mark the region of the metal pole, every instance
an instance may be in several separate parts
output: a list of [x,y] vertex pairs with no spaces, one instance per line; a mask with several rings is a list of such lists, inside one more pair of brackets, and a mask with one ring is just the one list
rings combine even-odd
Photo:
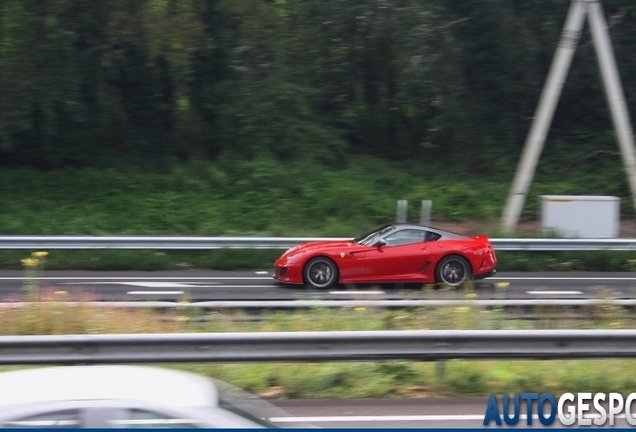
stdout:
[[407,221],[407,215],[408,201],[406,200],[398,200],[397,203],[397,214],[396,219],[397,223],[406,223]]
[[634,138],[628,111],[619,76],[615,58],[603,10],[600,1],[588,1],[588,18],[607,99],[616,131],[622,157],[632,194],[632,198],[636,208],[636,153],[634,149]]
[[581,0],[573,0],[570,7],[559,43],[531,126],[504,211],[502,219],[503,232],[510,233],[515,229],[524,205],[526,196],[538,162],[565,80],[583,28],[587,4]]
[[431,221],[432,205],[432,201],[430,200],[422,200],[421,203],[421,207],[420,224],[424,226],[428,226],[429,225]]

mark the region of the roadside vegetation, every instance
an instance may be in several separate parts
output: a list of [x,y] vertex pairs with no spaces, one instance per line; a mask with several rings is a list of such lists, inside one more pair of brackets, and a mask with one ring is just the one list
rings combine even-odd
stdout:
[[[396,199],[408,199],[410,221],[418,221],[419,200],[433,200],[432,224],[465,224],[497,238],[497,225],[568,8],[568,1],[525,2],[456,0],[394,1],[291,0],[267,2],[253,0],[155,1],[2,0],[0,6],[0,187],[0,235],[163,235],[206,236],[235,235],[351,237],[395,219]],[[42,300],[17,309],[0,309],[0,334],[46,334],[130,332],[335,330],[457,328],[632,328],[636,323],[624,309],[595,309],[584,319],[569,319],[565,313],[532,321],[504,316],[502,311],[447,308],[400,311],[370,310],[319,310],[289,314],[271,312],[256,325],[239,312],[195,318],[202,314],[92,308],[84,302],[71,310],[55,300],[91,300],[90,292],[68,294],[32,284],[24,288],[27,300]],[[634,389],[632,361],[494,362],[448,361],[443,368],[433,363],[330,364],[186,366],[264,395],[280,397],[344,397],[479,394],[494,390],[591,391]],[[587,30],[583,34],[524,209],[524,221],[537,221],[540,195],[610,195],[622,198],[621,219],[634,220],[635,214],[602,89],[594,48]],[[45,269],[108,270],[269,269],[281,251],[154,251],[48,251]],[[635,254],[627,252],[544,253],[499,252],[499,270],[633,270]],[[636,112],[636,10],[632,0],[605,0],[604,6],[629,110]],[[0,270],[43,270],[45,257],[33,256],[24,264],[24,251],[0,250]],[[521,232],[514,235],[541,236],[539,232]]]
[[[32,285],[25,287],[27,299],[35,301],[24,306],[0,309],[0,335],[208,332],[328,331],[360,330],[509,329],[602,329],[633,328],[636,322],[632,311],[616,306],[601,306],[581,308],[540,308],[530,311],[465,306],[389,310],[378,308],[318,308],[295,312],[262,310],[256,314],[237,310],[206,311],[194,309],[169,310],[97,308],[85,302],[92,299],[90,293],[57,291]],[[453,360],[442,362],[385,362],[312,364],[300,363],[289,364],[205,365],[198,364],[165,366],[189,370],[224,380],[262,396],[275,398],[439,397],[469,395],[485,395],[491,392],[550,391],[631,392],[636,384],[633,374],[634,360],[510,361],[473,361]],[[441,292],[443,298],[470,299],[478,298],[475,292],[468,290]],[[62,305],[66,301],[80,301],[76,306]],[[528,319],[528,312],[532,312],[536,319]],[[606,373],[610,367],[613,372],[609,378]]]
[[[513,173],[512,169],[488,179],[467,176],[459,177],[433,169],[422,170],[418,164],[390,162],[371,157],[361,157],[339,170],[326,171],[315,165],[287,165],[274,161],[245,161],[234,167],[210,164],[177,165],[163,173],[121,169],[71,169],[43,172],[27,169],[0,169],[0,234],[5,235],[182,235],[201,236],[240,235],[339,237],[352,237],[384,223],[395,221],[396,199],[409,199],[409,221],[419,221],[419,202],[425,199],[433,201],[432,225],[449,226],[466,234],[486,234],[499,237],[498,223]],[[132,270],[214,269],[218,270],[269,269],[281,250],[156,251],[92,250],[67,251],[58,250],[48,256],[47,269]],[[631,270],[632,253],[607,251],[579,253],[498,252],[499,270],[584,270],[617,271]],[[598,181],[606,181],[606,193],[622,197],[622,218],[633,220],[633,211],[625,183],[618,170],[599,173],[573,173],[570,179],[555,180],[550,170],[539,172],[525,207],[524,221],[536,221],[539,217],[539,196],[543,194],[596,194],[599,189]],[[20,269],[24,251],[0,250],[0,269]],[[543,236],[539,231],[519,231],[515,236]],[[580,184],[579,175],[590,180]]]

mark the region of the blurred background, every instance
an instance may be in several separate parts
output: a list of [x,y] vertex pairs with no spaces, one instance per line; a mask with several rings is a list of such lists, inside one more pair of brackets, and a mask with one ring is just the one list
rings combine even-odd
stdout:
[[[497,225],[569,6],[569,0],[431,0],[226,1],[222,0],[55,0],[4,0],[0,5],[0,232],[7,234],[240,234],[352,236],[395,218],[395,199],[433,200],[433,222],[486,222],[488,228]],[[610,195],[630,198],[590,36],[586,27],[577,50],[523,214],[524,221],[536,220],[540,194]],[[603,4],[630,112],[635,112],[636,10],[630,0],[607,0]],[[623,219],[634,218],[630,199],[622,199]],[[411,206],[411,220],[417,220],[418,206]]]
[[[207,236],[230,235],[353,237],[396,218],[396,200],[409,200],[408,220],[418,221],[421,200],[432,200],[432,225],[467,234],[500,235],[498,224],[570,4],[565,0],[1,0],[0,9],[0,235],[114,235]],[[109,249],[53,251],[0,250],[3,293],[0,326],[1,335],[372,330],[630,329],[636,326],[632,307],[605,302],[582,308],[559,304],[529,308],[460,304],[400,309],[370,306],[259,311],[192,309],[166,311],[99,307],[86,301],[130,297],[129,287],[175,290],[174,280],[186,280],[183,270],[248,270],[241,273],[208,273],[178,286],[168,300],[187,304],[195,294],[209,300],[291,300],[349,295],[352,300],[391,299],[501,300],[544,296],[554,287],[553,300],[575,297],[586,299],[635,299],[634,254],[630,251],[544,252],[497,252],[499,271],[532,271],[529,277],[493,278],[483,285],[452,291],[425,287],[330,293],[275,287],[269,272],[282,250],[138,251]],[[633,359],[481,362],[462,361],[323,364],[180,365],[182,369],[220,378],[263,397],[282,399],[399,398],[482,395],[495,391],[634,391]],[[585,26],[515,235],[539,235],[540,195],[607,195],[621,198],[621,236],[636,237],[635,214],[588,27]],[[603,5],[629,111],[636,114],[636,5],[633,0],[604,0]],[[437,410],[413,403],[403,411],[383,401],[363,405],[330,402],[329,408],[285,405],[293,414],[368,415],[468,413],[480,423],[486,404],[480,400],[460,409],[452,400]],[[163,281],[138,281],[148,275],[120,272],[112,284],[77,273],[53,279],[49,270],[178,270]],[[606,275],[568,280],[568,270],[605,271]],[[561,272],[556,281],[539,271]],[[152,290],[145,300],[166,295]],[[79,301],[71,312],[64,302]]]

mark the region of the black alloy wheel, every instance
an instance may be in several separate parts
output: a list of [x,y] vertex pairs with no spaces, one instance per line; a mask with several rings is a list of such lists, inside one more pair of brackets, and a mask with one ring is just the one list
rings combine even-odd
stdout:
[[318,257],[309,261],[304,268],[304,277],[305,283],[309,284],[314,287],[320,289],[328,288],[335,284],[338,280],[338,270],[334,262],[327,258]]
[[436,271],[436,281],[453,287],[458,287],[471,278],[472,274],[471,268],[469,262],[463,257],[456,255],[451,255],[443,258],[438,264]]

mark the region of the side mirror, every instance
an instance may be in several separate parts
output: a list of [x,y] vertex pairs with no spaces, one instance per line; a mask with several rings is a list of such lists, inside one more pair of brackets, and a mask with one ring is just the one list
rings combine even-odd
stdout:
[[376,242],[375,246],[377,247],[381,247],[386,245],[387,243],[385,239],[380,239]]

